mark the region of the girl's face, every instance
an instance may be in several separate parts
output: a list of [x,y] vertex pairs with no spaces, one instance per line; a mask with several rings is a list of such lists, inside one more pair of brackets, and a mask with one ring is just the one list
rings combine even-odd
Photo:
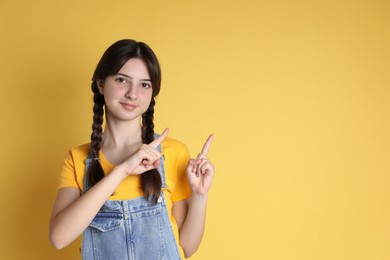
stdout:
[[128,60],[116,75],[110,76],[103,80],[97,82],[98,84],[99,92],[104,96],[107,118],[109,119],[113,117],[121,121],[126,121],[138,118],[148,109],[152,96],[152,85],[147,67],[141,59],[137,58],[133,58]]

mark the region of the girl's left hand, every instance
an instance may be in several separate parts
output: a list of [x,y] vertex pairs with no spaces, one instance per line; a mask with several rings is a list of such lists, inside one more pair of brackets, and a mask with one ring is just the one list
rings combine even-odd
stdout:
[[205,195],[207,194],[212,182],[214,174],[214,167],[207,157],[207,154],[214,138],[212,133],[208,138],[202,149],[201,153],[198,155],[196,159],[190,159],[187,168],[187,173],[188,179],[192,192],[198,195]]

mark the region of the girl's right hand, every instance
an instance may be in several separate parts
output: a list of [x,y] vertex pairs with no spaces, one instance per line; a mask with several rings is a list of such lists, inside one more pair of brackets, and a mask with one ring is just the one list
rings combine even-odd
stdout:
[[152,169],[158,168],[160,164],[160,159],[163,155],[156,149],[166,137],[170,129],[166,128],[162,134],[152,142],[148,144],[142,144],[136,151],[136,152],[131,155],[130,158],[123,162],[120,166],[124,167],[125,172],[129,175],[134,174],[138,175]]

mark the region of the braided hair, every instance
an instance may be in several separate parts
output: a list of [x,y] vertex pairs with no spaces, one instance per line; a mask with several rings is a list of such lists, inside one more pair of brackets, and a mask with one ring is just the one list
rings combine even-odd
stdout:
[[[90,151],[90,156],[93,160],[87,173],[88,180],[91,187],[101,180],[104,176],[104,172],[100,163],[100,153],[102,142],[103,130],[102,128],[105,104],[104,97],[99,91],[97,82],[104,80],[109,76],[116,74],[129,59],[134,58],[139,58],[144,61],[148,69],[149,74],[151,78],[153,92],[151,101],[147,111],[142,116],[142,142],[148,144],[154,140],[154,111],[155,101],[154,97],[159,94],[161,82],[161,70],[156,56],[149,46],[142,42],[138,42],[128,39],[124,39],[116,42],[107,49],[100,60],[93,75],[91,88],[94,94],[93,120],[92,129]],[[145,197],[151,202],[156,203],[161,191],[162,184],[161,177],[157,169],[153,169],[145,172],[141,175],[141,188]]]

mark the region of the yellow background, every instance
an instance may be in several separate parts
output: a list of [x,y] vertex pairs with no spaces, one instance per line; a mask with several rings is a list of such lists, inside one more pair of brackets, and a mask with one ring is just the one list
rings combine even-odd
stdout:
[[309,260],[335,259],[368,260],[390,259],[390,6],[389,1],[370,0],[352,1],[290,1],[286,0],[194,1],[101,1],[26,1],[0,0],[1,170],[0,179],[1,215],[0,259],[78,259],[78,241],[62,251],[55,251],[48,242],[48,222],[56,191],[57,173],[69,147],[89,141],[92,112],[90,81],[94,69],[104,50],[117,39],[132,38],[147,42],[157,53],[163,69],[162,92],[157,101],[156,127],[159,132],[167,126],[171,128],[170,136],[186,143],[194,156],[198,152],[210,131],[216,135],[210,154],[217,170],[209,201],[207,228],[201,247],[192,259],[286,259]]

